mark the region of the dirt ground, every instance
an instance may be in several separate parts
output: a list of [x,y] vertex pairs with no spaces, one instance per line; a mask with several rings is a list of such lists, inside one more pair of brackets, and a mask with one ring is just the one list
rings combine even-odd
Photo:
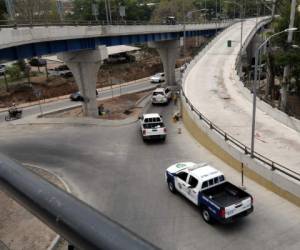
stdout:
[[[136,106],[136,102],[147,95],[151,93],[151,91],[146,91],[130,94],[128,94],[112,98],[102,101],[98,101],[98,106],[103,105],[104,110],[103,114],[98,119],[115,120],[120,120],[125,119],[132,116],[138,116],[139,112],[142,109]],[[78,107],[73,109],[45,116],[48,117],[59,118],[66,117],[83,117],[82,107]]]
[[[1,207],[0,212],[0,250],[5,249],[5,245],[8,249],[15,250],[36,250],[47,249],[52,241],[55,237],[56,233],[54,232],[30,213],[17,203],[6,195],[6,193],[0,191],[0,201]],[[29,169],[61,188],[64,189],[63,185],[56,177],[41,169],[33,168],[28,166]],[[2,242],[2,249],[1,247]]]

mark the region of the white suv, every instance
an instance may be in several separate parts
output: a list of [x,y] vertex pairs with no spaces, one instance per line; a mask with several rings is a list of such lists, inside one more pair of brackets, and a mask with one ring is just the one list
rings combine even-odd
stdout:
[[152,104],[166,104],[170,101],[172,92],[170,88],[168,87],[164,88],[157,88],[153,91],[152,96]]
[[164,73],[156,73],[154,76],[150,77],[151,83],[160,83],[164,81]]

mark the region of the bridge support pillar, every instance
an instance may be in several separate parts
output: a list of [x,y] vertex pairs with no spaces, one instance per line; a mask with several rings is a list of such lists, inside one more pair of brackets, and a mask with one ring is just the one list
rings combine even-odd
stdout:
[[84,116],[94,117],[98,117],[98,109],[96,99],[96,90],[97,74],[101,64],[104,59],[107,58],[107,49],[104,45],[94,50],[86,50],[71,52],[64,52],[59,54],[58,58],[65,62],[71,71],[79,88],[80,92],[84,99],[83,104],[83,108]]
[[168,41],[151,42],[147,43],[150,48],[154,48],[157,49],[162,61],[165,74],[166,84],[167,85],[176,85],[175,72],[175,68],[176,60],[179,54],[180,45],[180,41],[178,40],[166,40]]

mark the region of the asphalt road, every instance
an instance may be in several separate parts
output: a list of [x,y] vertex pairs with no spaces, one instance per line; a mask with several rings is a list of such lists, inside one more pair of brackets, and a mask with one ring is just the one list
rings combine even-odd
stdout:
[[[122,86],[121,88],[117,87],[116,87],[112,89],[107,89],[99,91],[98,100],[110,98],[114,96],[119,96],[120,94],[131,93],[139,91],[148,90],[149,88],[153,88],[156,84],[151,84],[149,80],[137,80],[137,82],[126,86]],[[47,103],[42,103],[41,101],[41,106],[42,112],[47,112],[63,108],[71,107],[75,107],[81,105],[80,102],[72,102],[72,101],[68,99],[63,99],[65,100],[61,100]],[[35,106],[28,107],[23,109],[23,113],[22,117],[26,117],[39,114],[41,113],[40,107],[39,105],[35,105]],[[5,112],[0,112],[0,123],[5,121],[5,115],[8,115],[7,114],[6,110]]]
[[[60,175],[70,186],[75,195],[163,249],[270,249],[300,249],[300,209],[292,204],[246,178],[245,183],[248,191],[254,195],[254,201],[255,209],[254,213],[232,225],[208,225],[203,221],[197,208],[180,196],[170,193],[164,180],[164,171],[171,164],[182,161],[209,162],[225,173],[228,179],[236,184],[240,184],[240,174],[212,155],[192,138],[180,123],[175,124],[170,120],[175,107],[171,104],[167,106],[150,107],[150,112],[160,112],[166,121],[168,129],[168,137],[165,143],[144,143],[139,132],[138,123],[116,127],[93,126],[43,125],[2,126],[0,130],[0,151],[20,161],[40,165]],[[182,128],[182,134],[177,133],[178,126]]]

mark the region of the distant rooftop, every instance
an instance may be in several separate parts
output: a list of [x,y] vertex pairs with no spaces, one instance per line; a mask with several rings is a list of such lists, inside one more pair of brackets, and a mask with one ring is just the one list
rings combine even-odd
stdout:
[[122,53],[127,52],[140,50],[140,48],[138,47],[123,45],[119,45],[115,46],[109,46],[107,47],[108,53],[108,55],[110,55]]
[[[123,45],[118,45],[116,46],[107,46],[108,54],[108,55],[112,55],[121,53],[135,51],[140,50],[140,48],[138,47]],[[52,61],[61,62],[63,62],[62,61],[58,59],[56,55],[51,55],[49,56],[43,56],[44,59]]]

